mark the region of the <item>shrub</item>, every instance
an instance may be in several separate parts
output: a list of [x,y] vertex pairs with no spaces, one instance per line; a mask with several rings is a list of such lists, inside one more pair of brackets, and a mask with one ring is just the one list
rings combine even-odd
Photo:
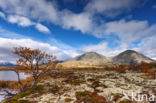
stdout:
[[65,98],[65,102],[70,102],[74,100],[70,98]]
[[95,92],[83,91],[78,91],[77,93],[76,91],[76,95],[77,101],[74,103],[83,103],[81,102],[88,103],[107,103],[107,102],[105,98],[106,97],[100,96],[96,93]]

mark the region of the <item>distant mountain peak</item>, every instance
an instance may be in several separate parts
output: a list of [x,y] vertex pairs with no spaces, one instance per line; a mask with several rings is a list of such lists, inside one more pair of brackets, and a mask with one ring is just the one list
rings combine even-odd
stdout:
[[86,53],[76,57],[76,58],[73,59],[80,61],[78,60],[93,60],[102,59],[106,58],[102,55],[95,52],[86,52]]
[[142,62],[146,62],[148,63],[153,62],[155,61],[145,56],[144,55],[133,50],[127,50],[123,52],[114,57],[106,57],[102,55],[95,52],[87,52],[81,55],[66,61],[62,63],[61,62],[62,67],[67,68],[77,68],[94,67],[102,67],[100,66],[104,67],[104,66],[108,67],[112,67],[116,66],[120,64],[129,65],[133,65],[140,64]]
[[134,50],[125,50],[124,52],[134,53],[138,53]]
[[113,58],[113,62],[124,64],[129,65],[140,64],[142,62],[148,62],[146,63],[154,62],[154,60],[153,60],[148,57],[144,56],[144,55],[133,50],[127,50],[123,52]]
[[109,58],[106,57],[102,55],[95,52],[87,52],[83,54],[72,59],[66,61],[62,63],[63,68],[64,67],[69,67],[67,68],[74,67],[72,68],[81,67],[87,67],[102,66],[110,66],[114,65]]
[[11,67],[15,66],[16,65],[8,62],[0,62],[0,66]]

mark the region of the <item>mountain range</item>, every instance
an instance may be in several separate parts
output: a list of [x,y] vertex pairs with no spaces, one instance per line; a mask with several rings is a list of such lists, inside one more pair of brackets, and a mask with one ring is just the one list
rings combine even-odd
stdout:
[[[123,52],[122,52],[119,54],[113,57],[107,57],[102,55],[95,52],[88,52],[74,58],[64,61],[65,62],[61,61],[58,65],[60,66],[60,65],[64,67],[65,68],[74,68],[81,67],[79,68],[90,67],[102,67],[106,66],[109,67],[116,66],[121,64],[128,65],[136,65],[142,63],[140,62],[145,62],[149,63],[152,62],[156,62],[156,61],[146,56],[144,56],[144,55],[133,50],[127,50]],[[14,64],[7,62],[9,63],[0,63],[0,66],[11,67],[15,66]]]
[[7,67],[14,67],[16,65],[8,62],[2,62],[1,61],[0,66]]
[[86,53],[71,59],[64,62],[59,65],[63,66],[65,68],[72,68],[81,67],[79,68],[88,67],[96,67],[105,66],[109,67],[116,66],[121,64],[126,65],[136,65],[142,63],[140,62],[144,62],[151,63],[149,62],[154,62],[156,61],[146,56],[144,56],[144,55],[133,50],[127,50],[121,53],[116,56],[112,57],[107,57],[102,55],[95,52],[88,52]]

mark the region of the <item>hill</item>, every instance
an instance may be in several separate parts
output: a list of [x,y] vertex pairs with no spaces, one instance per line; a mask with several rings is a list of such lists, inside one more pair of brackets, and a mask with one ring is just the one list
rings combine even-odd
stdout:
[[127,65],[133,65],[140,64],[142,62],[151,63],[149,62],[153,62],[155,61],[149,58],[150,57],[144,56],[144,55],[133,50],[127,50],[125,51],[114,57],[113,57],[112,61],[116,63],[119,63]]
[[62,63],[61,62],[61,66],[63,66],[65,68],[75,68],[79,67],[80,68],[89,67],[93,67],[108,66],[112,66],[117,65],[111,61],[111,58],[107,57],[104,56],[95,52],[88,52],[84,54],[83,54],[72,59],[66,61]]

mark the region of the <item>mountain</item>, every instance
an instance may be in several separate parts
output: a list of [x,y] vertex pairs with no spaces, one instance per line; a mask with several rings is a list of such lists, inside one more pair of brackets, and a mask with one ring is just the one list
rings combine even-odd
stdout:
[[79,68],[83,67],[81,68],[86,67],[92,67],[107,66],[111,66],[116,64],[112,62],[111,63],[111,58],[107,57],[104,56],[95,52],[88,52],[84,54],[83,54],[72,59],[66,61],[60,64],[64,67],[67,68],[72,68],[81,67]]
[[7,62],[3,62],[5,63],[0,63],[0,66],[7,67],[11,67],[16,66],[14,64]]
[[79,61],[86,61],[99,60],[107,60],[107,58],[102,55],[99,54],[95,52],[88,52],[84,54],[83,54],[72,59],[70,60],[74,61],[72,60]]
[[144,55],[137,52],[133,50],[127,50],[125,51],[114,57],[113,57],[112,61],[116,63],[119,63],[127,65],[131,65],[140,64],[142,62],[148,62],[146,63],[154,62],[154,60],[153,60],[148,57],[144,56]]

